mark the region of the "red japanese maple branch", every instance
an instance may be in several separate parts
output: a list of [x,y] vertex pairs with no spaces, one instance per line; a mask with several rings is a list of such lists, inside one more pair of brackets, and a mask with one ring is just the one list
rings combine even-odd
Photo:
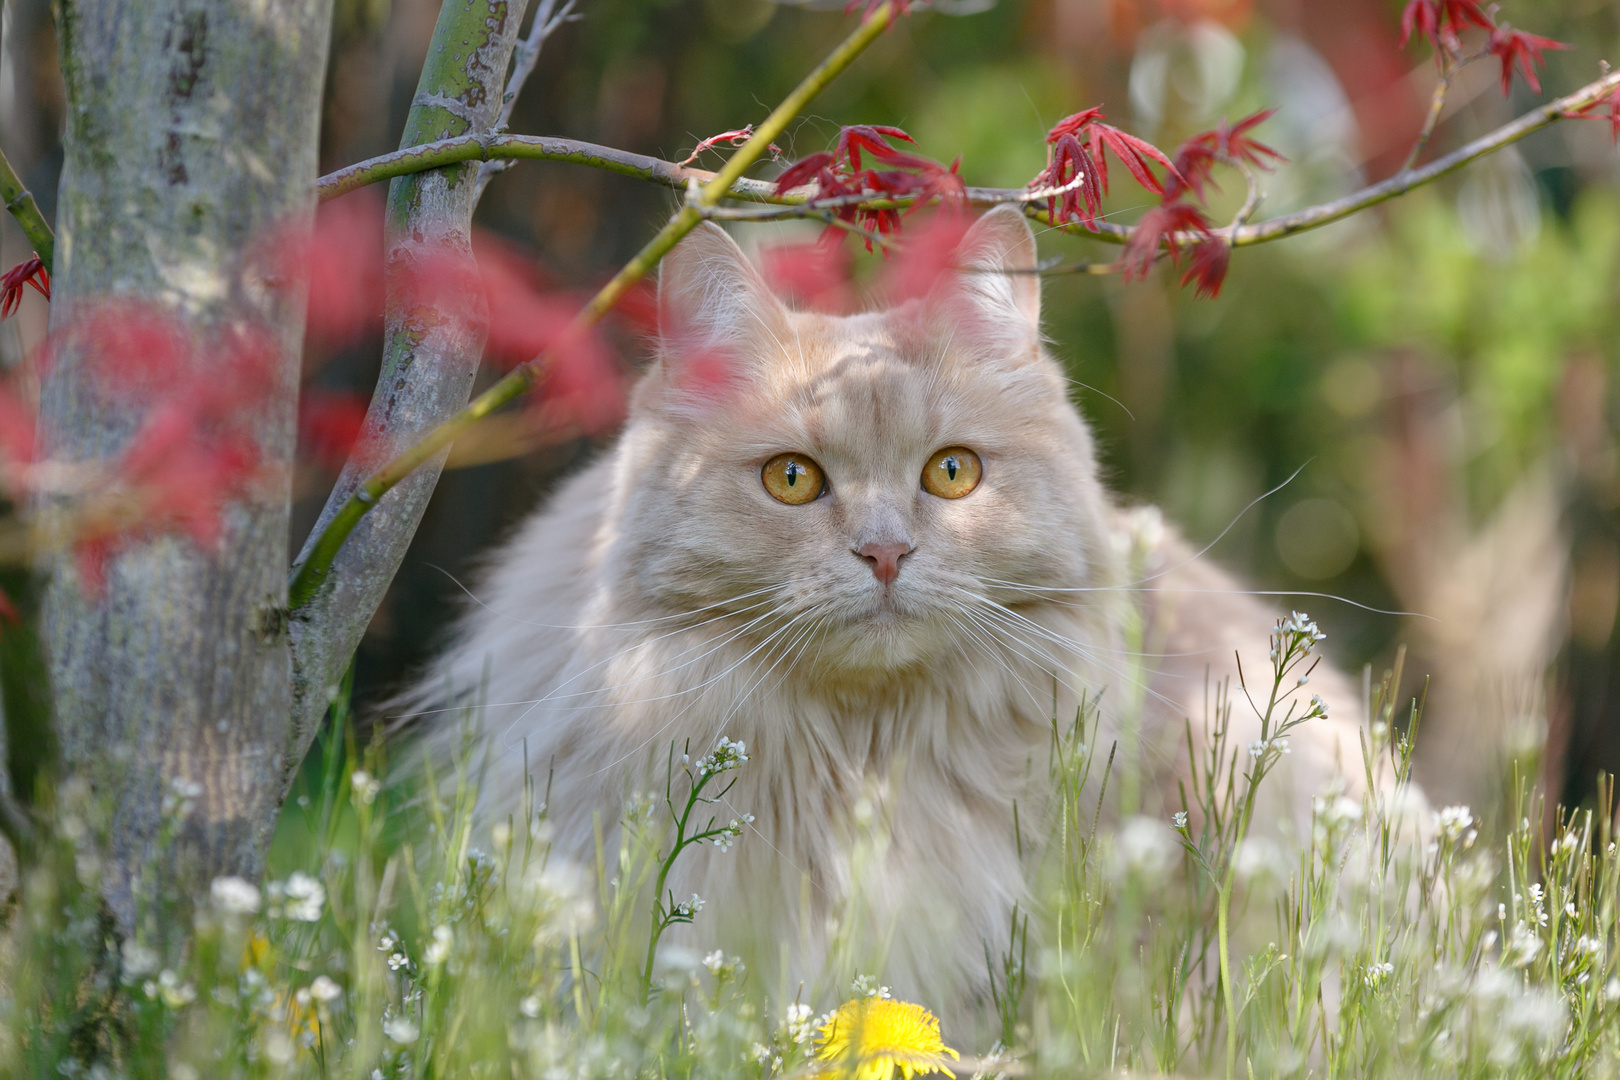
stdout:
[[[319,179],[320,198],[329,199],[375,182],[460,161],[506,158],[573,162],[683,190],[692,182],[709,183],[715,173],[581,141],[547,137],[500,135],[448,139],[357,163]],[[1235,247],[1251,246],[1321,227],[1435,181],[1542,128],[1596,105],[1620,88],[1620,72],[1611,72],[1566,96],[1544,104],[1420,168],[1405,168],[1391,177],[1339,199],[1255,223],[1238,223],[1213,230]],[[1100,220],[1090,224],[1055,222],[1032,201],[1029,189],[969,187],[964,188],[967,203],[983,206],[1022,201],[1032,218],[1065,231],[1112,243],[1127,244],[1135,228]],[[770,181],[739,177],[728,187],[726,198],[782,206],[780,217],[820,217],[827,209],[817,204],[813,185],[778,194]],[[906,208],[917,201],[906,197],[861,197],[854,200],[870,208]],[[1194,243],[1197,236],[1176,234],[1177,243]]]

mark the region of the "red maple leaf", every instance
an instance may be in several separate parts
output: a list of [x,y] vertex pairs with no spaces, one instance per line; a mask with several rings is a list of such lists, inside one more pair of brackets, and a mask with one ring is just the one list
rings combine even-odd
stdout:
[[[1051,154],[1054,160],[1066,137],[1081,141],[1083,135],[1092,166],[1097,168],[1097,178],[1104,194],[1108,193],[1108,162],[1104,151],[1111,151],[1136,179],[1137,183],[1155,194],[1164,194],[1165,190],[1147,164],[1152,160],[1166,168],[1171,176],[1178,176],[1175,165],[1157,146],[1102,121],[1104,113],[1100,104],[1060,119],[1047,134],[1047,145],[1053,147]],[[1033,180],[1031,185],[1054,186],[1048,173],[1053,172],[1053,162],[1048,162],[1047,171]]]
[[[843,128],[832,152],[815,153],[786,169],[775,182],[778,194],[813,182],[816,186],[815,201],[852,200],[833,209],[838,218],[883,236],[899,230],[902,217],[899,208],[863,206],[852,201],[862,197],[883,197],[910,201],[912,210],[934,201],[960,204],[966,193],[959,172],[960,158],[949,166],[890,145],[889,138],[914,141],[899,128],[873,125],[860,125]],[[863,168],[863,153],[889,168]],[[872,250],[872,240],[866,239],[867,250]]]
[[1047,198],[1049,216],[1054,223],[1074,221],[1090,226],[1094,225],[1101,201],[1101,189],[1089,156],[1074,133],[1064,133],[1051,147],[1047,168],[1030,182],[1031,189],[1060,192]]
[[1218,296],[1229,266],[1231,249],[1227,241],[1219,237],[1211,237],[1192,244],[1187,264],[1179,283],[1184,287],[1194,281],[1198,282],[1195,295],[1201,298],[1214,298]]
[[1120,259],[1123,277],[1127,280],[1139,280],[1146,277],[1159,256],[1162,246],[1174,261],[1179,262],[1182,234],[1190,232],[1207,236],[1212,226],[1202,211],[1186,203],[1176,202],[1156,207],[1148,211],[1133,229]]
[[1215,129],[1197,134],[1185,140],[1177,150],[1174,161],[1179,178],[1173,175],[1166,187],[1166,198],[1172,200],[1183,190],[1189,190],[1202,202],[1205,198],[1205,185],[1214,186],[1212,174],[1215,164],[1242,162],[1266,171],[1286,159],[1280,152],[1252,138],[1249,133],[1275,113],[1276,109],[1267,109],[1253,114],[1231,125],[1223,118]]
[[36,254],[0,276],[0,319],[8,318],[20,305],[25,286],[31,286],[47,300],[51,298],[50,274]]
[[1494,28],[1490,17],[1477,0],[1409,0],[1402,14],[1400,47],[1404,48],[1415,31],[1427,38],[1436,49],[1440,49],[1443,36],[1454,36],[1469,25],[1488,30]]
[[1499,58],[1501,65],[1501,85],[1504,96],[1509,95],[1514,65],[1516,61],[1525,80],[1534,92],[1541,93],[1541,88],[1535,67],[1544,64],[1543,51],[1548,50],[1568,50],[1573,46],[1556,40],[1513,29],[1504,23],[1492,30],[1486,52]]

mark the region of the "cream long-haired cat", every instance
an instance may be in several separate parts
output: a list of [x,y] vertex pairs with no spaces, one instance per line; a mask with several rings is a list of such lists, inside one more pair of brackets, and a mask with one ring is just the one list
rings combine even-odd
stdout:
[[[611,830],[631,790],[661,784],[670,744],[704,754],[723,736],[745,743],[749,757],[719,813],[754,818],[732,851],[705,846],[683,858],[671,888],[708,901],[687,937],[691,945],[746,953],[772,989],[812,978],[826,959],[832,918],[847,909],[862,858],[868,861],[853,920],[879,949],[860,958],[897,993],[942,1006],[969,1001],[986,986],[985,946],[1004,948],[1012,906],[1026,899],[1014,804],[1028,845],[1036,835],[1054,717],[1072,720],[1082,697],[1102,692],[1103,739],[1129,733],[1168,791],[1184,716],[1203,721],[1209,685],[1232,674],[1234,652],[1269,683],[1267,636],[1276,617],[1220,572],[1120,511],[1100,482],[1091,438],[1060,367],[1042,348],[1034,236],[1010,206],[985,214],[965,237],[948,280],[927,299],[847,318],[791,310],[776,298],[723,230],[705,224],[665,260],[659,295],[666,335],[657,361],[636,386],[628,423],[614,449],[564,487],[494,558],[449,650],[412,698],[417,708],[448,707],[446,680],[473,701],[491,751],[481,799],[492,814],[516,810],[527,764],[551,784],[548,810],[558,849],[590,863],[595,819]],[[1334,713],[1297,731],[1279,785],[1283,808],[1301,805],[1342,771],[1353,790],[1362,765],[1353,723],[1360,697],[1344,677],[1323,669],[1311,681]],[[1156,571],[1133,583],[1124,567],[1132,544]],[[1144,627],[1149,661],[1123,647],[1129,621]],[[880,821],[884,842],[857,857],[863,821]],[[1234,746],[1255,737],[1234,709]],[[445,719],[434,736],[447,749],[456,725]],[[1149,793],[1147,813],[1177,809]]]

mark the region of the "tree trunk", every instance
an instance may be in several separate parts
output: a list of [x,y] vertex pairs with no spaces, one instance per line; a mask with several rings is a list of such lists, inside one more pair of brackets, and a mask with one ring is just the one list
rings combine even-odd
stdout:
[[[277,347],[275,388],[256,410],[262,453],[277,477],[259,495],[227,507],[218,548],[209,551],[178,535],[130,542],[107,560],[103,589],[87,589],[67,557],[49,564],[43,611],[64,770],[87,780],[108,812],[103,868],[106,896],[126,933],[134,926],[142,896],[194,899],[215,875],[258,875],[280,800],[291,693],[291,654],[285,629],[287,538],[303,321],[299,298],[267,286],[252,243],[273,226],[307,221],[313,207],[320,105],[330,28],[330,0],[59,0],[58,20],[68,105],[51,330],[60,331],[97,298],[135,299],[179,315],[199,333],[244,320],[270,329]],[[70,345],[57,354],[43,390],[40,439],[43,455],[62,462],[107,458],[127,446],[141,415],[97,392],[83,354]],[[195,805],[170,849],[159,844],[163,799],[176,780],[201,786]]]
[[[451,255],[470,257],[471,218],[477,202],[477,161],[393,180],[388,205],[388,296],[383,364],[363,434],[364,461],[351,461],[331,494],[310,540],[315,538],[373,467],[396,456],[466,406],[485,342],[487,319],[481,296],[437,296],[438,309],[413,298],[409,282],[413,267]],[[293,615],[291,628],[297,671],[285,784],[290,784],[364,632],[401,563],[438,480],[445,459],[442,454],[392,489],[350,535],[324,584],[311,601]],[[491,130],[501,109],[504,81],[527,0],[445,0],[401,142],[402,148],[462,134]]]

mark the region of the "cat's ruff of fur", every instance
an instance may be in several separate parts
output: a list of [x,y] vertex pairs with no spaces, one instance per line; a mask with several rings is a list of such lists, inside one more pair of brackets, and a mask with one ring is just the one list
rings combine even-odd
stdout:
[[[750,757],[720,813],[754,815],[752,826],[729,853],[707,846],[682,858],[672,889],[708,900],[686,942],[744,954],[773,991],[821,969],[832,919],[857,898],[855,959],[902,995],[948,1008],[984,991],[986,942],[1004,948],[1011,908],[1026,889],[1013,826],[1016,799],[1026,847],[1037,839],[1053,717],[1072,718],[1082,695],[1103,691],[1104,739],[1128,721],[1168,789],[1184,714],[1202,721],[1208,685],[1230,675],[1235,650],[1251,678],[1269,671],[1266,637],[1275,615],[1211,565],[1117,509],[1100,482],[1090,434],[1040,336],[1034,236],[1011,207],[986,213],[963,241],[955,287],[886,311],[842,317],[792,311],[776,299],[723,230],[705,224],[665,260],[659,295],[665,327],[680,326],[636,388],[626,428],[612,450],[562,488],[493,558],[451,645],[410,698],[410,709],[445,708],[448,686],[481,699],[477,720],[491,745],[480,797],[495,815],[517,808],[526,760],[542,784],[551,775],[549,812],[558,850],[590,863],[595,818],[609,827],[674,743],[704,754],[721,735],[746,742]],[[1326,666],[1311,680],[1336,717],[1305,725],[1276,783],[1294,808],[1342,772],[1353,790],[1362,767],[1353,723],[1360,694]],[[830,493],[804,506],[777,503],[760,484],[761,463],[787,450],[811,455],[825,471]],[[937,449],[958,444],[981,455],[984,479],[967,498],[943,500],[919,488],[921,466]],[[913,545],[887,590],[856,551],[870,542]],[[1131,612],[1145,617],[1150,687],[1136,684],[1121,630]],[[1123,569],[1132,544],[1146,549],[1152,580],[1135,588]],[[429,737],[447,755],[459,724],[447,718]],[[1254,737],[1243,709],[1234,709],[1236,746]],[[1141,701],[1129,721],[1115,709]],[[1145,812],[1169,814],[1157,796]]]

